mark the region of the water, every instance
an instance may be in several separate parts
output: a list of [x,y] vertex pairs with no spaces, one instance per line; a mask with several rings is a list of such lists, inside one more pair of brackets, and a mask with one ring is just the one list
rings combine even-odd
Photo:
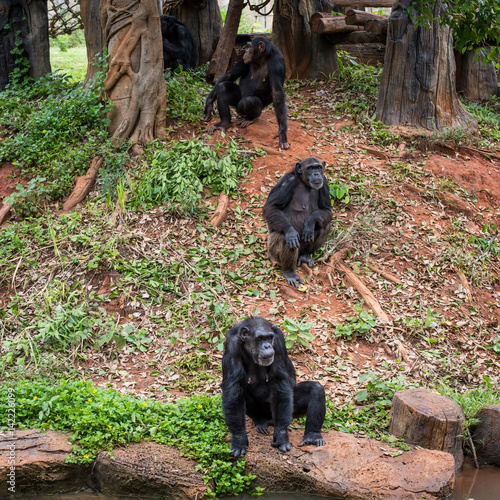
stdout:
[[[466,465],[461,473],[457,474],[454,492],[446,500],[465,500],[469,499],[478,500],[500,500],[500,467],[483,466],[478,470],[470,465]],[[108,495],[91,492],[80,492],[80,493],[56,495],[39,495],[35,496],[19,495],[15,495],[16,500],[158,500],[159,497],[143,496],[126,496]],[[240,495],[237,497],[231,497],[226,500],[255,500],[259,498],[263,500],[318,500],[322,497],[307,495],[285,493],[268,494],[258,497],[247,495]],[[161,500],[170,500],[166,497],[161,497]],[[331,500],[338,497],[327,497]]]

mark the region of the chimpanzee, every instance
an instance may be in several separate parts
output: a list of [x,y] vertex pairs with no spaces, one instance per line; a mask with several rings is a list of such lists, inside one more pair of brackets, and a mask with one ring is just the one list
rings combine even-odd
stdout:
[[324,388],[317,382],[309,381],[297,383],[295,369],[287,353],[284,335],[280,329],[261,317],[251,317],[234,326],[226,332],[222,362],[223,380],[221,385],[223,408],[226,422],[232,435],[231,452],[233,456],[245,455],[248,444],[246,429],[246,414],[252,418],[259,433],[269,434],[268,425],[272,425],[274,429],[272,445],[284,452],[290,450],[288,427],[293,417],[306,415],[304,438],[298,446],[313,444],[320,447],[326,443],[320,432],[326,413]]
[[[220,77],[207,99],[202,119],[206,121],[210,120],[215,99],[221,120],[207,129],[211,135],[215,130],[224,130],[229,127],[231,120],[230,106],[236,107],[238,114],[242,117],[238,123],[243,128],[254,122],[261,114],[263,109],[270,104],[273,103],[279,127],[279,131],[273,139],[279,136],[279,148],[288,150],[289,146],[287,139],[287,111],[283,87],[285,76],[285,66],[284,59],[281,53],[272,43],[261,37],[256,37],[245,52],[241,61]],[[235,82],[239,77],[239,85]]]
[[296,163],[294,170],[285,174],[281,180],[273,187],[263,208],[263,214],[268,226],[268,253],[272,262],[281,266],[285,277],[290,285],[297,286],[298,282],[304,283],[294,270],[304,262],[311,267],[314,263],[310,256],[325,243],[329,232],[332,215],[331,201],[327,179],[324,175],[325,162],[313,157],[308,157]]
[[161,25],[161,29],[163,41],[163,47],[164,69],[174,69],[181,65],[184,70],[195,68],[198,63],[198,49],[197,44],[192,34],[185,24],[179,21],[174,16],[160,15]]

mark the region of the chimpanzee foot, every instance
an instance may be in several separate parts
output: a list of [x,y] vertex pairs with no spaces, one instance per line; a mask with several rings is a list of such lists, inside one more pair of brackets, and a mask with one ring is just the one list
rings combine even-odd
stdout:
[[245,118],[243,118],[237,121],[238,125],[242,128],[246,128],[249,125],[253,123],[257,120],[257,118],[251,119]]
[[311,445],[322,446],[326,444],[326,442],[322,436],[321,433],[317,432],[311,432],[305,435],[304,434],[304,439],[297,445],[300,447],[306,445]]
[[210,126],[207,131],[209,133],[207,134],[212,134],[217,130],[225,131],[229,126],[231,124],[224,124],[221,122],[219,122],[215,124]]
[[235,434],[232,436],[230,454],[235,457],[242,456],[246,455],[246,449],[248,446],[248,439],[246,433],[242,434]]
[[311,267],[314,265],[314,261],[313,260],[310,256],[309,254],[302,254],[304,255],[299,255],[297,265],[297,267],[300,267],[301,264],[304,263]]
[[301,278],[293,271],[284,271],[283,274],[287,281],[289,285],[296,287],[297,287],[299,283],[303,284],[303,282]]

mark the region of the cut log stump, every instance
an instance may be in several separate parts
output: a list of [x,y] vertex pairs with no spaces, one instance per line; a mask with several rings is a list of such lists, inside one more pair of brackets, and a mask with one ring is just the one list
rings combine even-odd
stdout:
[[471,432],[479,463],[500,466],[500,404],[485,407],[478,413],[478,417],[481,421],[471,429]]
[[439,450],[449,453],[454,457],[456,470],[460,469],[463,463],[463,451],[462,446],[465,418],[463,411],[457,403],[447,397],[422,388],[417,388],[396,392],[393,399],[390,417],[390,425],[389,432],[395,436],[403,439],[406,443],[420,446],[427,449]]

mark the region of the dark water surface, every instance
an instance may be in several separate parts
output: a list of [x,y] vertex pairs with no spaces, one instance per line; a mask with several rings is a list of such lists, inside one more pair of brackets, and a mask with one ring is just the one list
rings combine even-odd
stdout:
[[[483,466],[478,470],[467,464],[461,473],[457,475],[456,480],[455,489],[453,493],[447,500],[500,500],[500,467],[495,467]],[[57,495],[40,495],[36,496],[16,495],[12,497],[21,500],[157,500],[160,498],[163,500],[169,500],[168,497],[134,496],[125,496],[107,495],[90,492],[80,492],[80,493]],[[286,493],[279,494],[269,494],[258,497],[247,495],[240,495],[237,497],[231,497],[226,500],[255,500],[259,498],[263,500],[317,500],[324,497]],[[337,497],[327,497],[331,500]]]

